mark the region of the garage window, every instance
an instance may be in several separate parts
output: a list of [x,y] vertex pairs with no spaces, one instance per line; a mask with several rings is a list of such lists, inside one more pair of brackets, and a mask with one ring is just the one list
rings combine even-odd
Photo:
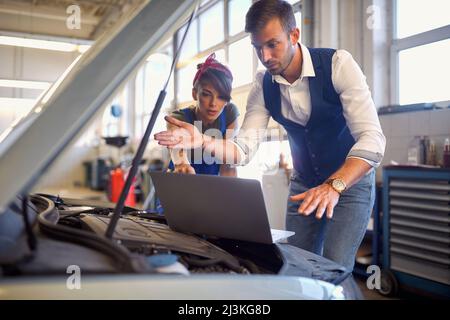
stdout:
[[402,105],[406,104],[423,103],[450,100],[450,93],[447,85],[450,72],[450,42],[449,38],[450,30],[450,2],[446,0],[431,0],[425,3],[421,0],[395,0],[394,5],[394,37],[392,49],[393,90],[394,102]]
[[[191,94],[192,82],[197,64],[203,61],[211,52],[216,52],[216,56],[219,61],[230,66],[234,75],[233,87],[238,88],[250,85],[257,70],[262,67],[250,43],[249,36],[244,32],[246,14],[253,1],[249,0],[211,0],[201,2],[198,18],[194,20],[183,47],[175,73],[176,83],[176,105],[180,107],[189,104],[192,100]],[[293,6],[297,23],[301,24],[301,2],[297,0],[289,0]],[[176,38],[179,44],[187,26],[184,26],[178,30]]]
[[[135,121],[134,125],[135,131],[135,137],[141,139],[147,126],[160,91],[163,87],[167,79],[172,61],[172,55],[171,44],[165,46],[157,53],[153,54],[147,58],[146,62],[142,68],[137,73],[134,85],[135,89]],[[160,113],[154,127],[153,131],[157,132],[165,130],[166,124],[164,116],[173,102],[174,96],[173,76],[166,90],[167,94]]]

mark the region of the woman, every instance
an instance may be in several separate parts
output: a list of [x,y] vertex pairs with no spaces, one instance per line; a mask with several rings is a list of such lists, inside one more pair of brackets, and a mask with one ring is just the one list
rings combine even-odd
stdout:
[[[201,125],[202,133],[213,135],[211,129],[219,130],[223,138],[231,138],[237,130],[238,125],[237,120],[239,113],[237,108],[234,104],[230,102],[231,98],[232,82],[233,78],[230,70],[215,59],[214,53],[207,58],[205,62],[197,66],[198,69],[193,81],[192,97],[196,101],[196,105],[175,111],[172,116],[179,120],[197,125]],[[194,150],[171,149],[170,152],[172,160],[169,167],[174,172],[181,173],[202,174],[236,176],[236,169],[224,164],[218,164],[215,160],[203,155],[196,158]]]

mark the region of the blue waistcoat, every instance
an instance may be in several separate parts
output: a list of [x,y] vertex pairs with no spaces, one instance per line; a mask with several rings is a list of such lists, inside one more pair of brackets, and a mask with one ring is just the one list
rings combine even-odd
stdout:
[[309,48],[315,72],[315,77],[309,77],[309,86],[311,101],[311,115],[305,127],[282,116],[281,109],[280,87],[278,83],[272,80],[272,75],[266,70],[263,82],[263,89],[265,104],[273,119],[282,125],[287,130],[294,167],[303,183],[312,188],[322,183],[338,170],[345,160],[355,141],[351,134],[344,118],[342,105],[332,83],[332,57],[335,52],[335,49],[325,49]]

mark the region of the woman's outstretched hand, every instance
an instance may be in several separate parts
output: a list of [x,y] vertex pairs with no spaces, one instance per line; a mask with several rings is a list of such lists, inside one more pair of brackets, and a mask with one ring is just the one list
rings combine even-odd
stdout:
[[204,140],[203,134],[193,125],[176,119],[170,116],[166,116],[165,119],[170,125],[170,129],[166,131],[159,132],[154,135],[155,140],[157,140],[160,145],[172,148],[193,149],[202,147]]

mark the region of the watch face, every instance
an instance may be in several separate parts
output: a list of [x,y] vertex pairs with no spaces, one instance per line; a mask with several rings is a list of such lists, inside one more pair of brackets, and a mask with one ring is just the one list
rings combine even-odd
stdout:
[[334,179],[336,180],[333,180],[332,184],[333,188],[334,188],[339,191],[341,191],[345,190],[346,186],[344,182],[343,181],[339,179]]

